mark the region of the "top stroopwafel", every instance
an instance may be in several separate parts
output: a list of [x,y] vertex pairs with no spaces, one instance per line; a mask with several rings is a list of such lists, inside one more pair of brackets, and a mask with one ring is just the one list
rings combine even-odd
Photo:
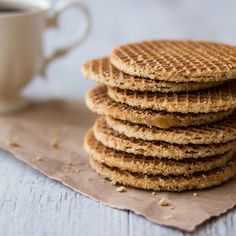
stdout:
[[151,109],[159,111],[175,112],[186,113],[201,113],[218,112],[224,110],[234,109],[236,106],[236,81],[229,82],[225,82],[222,86],[214,87],[208,90],[204,90],[188,92],[172,93],[168,93],[170,94],[155,92],[157,93],[149,92],[134,91],[128,90],[123,90],[118,88],[108,87],[108,94],[111,98],[117,102],[125,103],[131,106],[139,107],[143,109]]
[[198,113],[193,116],[193,114],[169,113],[162,111],[156,111],[149,109],[139,109],[135,107],[128,106],[128,105],[116,102],[108,97],[107,90],[105,86],[97,86],[89,91],[86,96],[86,103],[90,110],[97,113],[101,115],[108,115],[121,120],[126,120],[135,123],[144,124],[150,127],[153,126],[161,128],[179,127],[186,126],[199,125],[213,122],[218,121],[230,115],[234,110],[223,111],[211,113]]
[[224,82],[219,81],[217,82],[203,82],[199,83],[195,82],[185,83],[180,83],[161,81],[153,80],[145,78],[130,75],[123,72],[119,70],[110,63],[110,59],[107,57],[103,57],[105,58],[100,58],[88,61],[83,65],[82,70],[84,76],[90,79],[106,85],[112,87],[117,87],[117,88],[133,90],[138,91],[146,91],[168,93],[172,92],[189,91],[193,91],[210,88],[214,86],[217,86]]
[[236,48],[232,46],[223,44],[202,41],[168,40],[154,40],[152,41],[148,41],[137,43],[132,43],[115,48],[112,53],[111,61],[114,66],[126,73],[137,76],[158,80],[162,80],[172,82],[188,82],[192,81],[197,82],[206,82],[221,81],[234,78],[236,77]]

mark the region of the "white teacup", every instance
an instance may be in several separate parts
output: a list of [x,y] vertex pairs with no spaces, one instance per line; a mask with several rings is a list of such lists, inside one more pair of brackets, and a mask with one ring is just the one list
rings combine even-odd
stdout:
[[[52,10],[52,14],[46,16],[50,7],[50,2],[47,0],[39,0],[35,1],[29,0],[1,0],[0,3],[0,113],[2,114],[14,111],[27,105],[27,101],[20,96],[21,89],[37,74],[42,74],[49,63],[55,59],[64,55],[80,43],[84,39],[88,32],[90,23],[88,10],[84,5],[76,1],[67,1],[56,5],[56,8]],[[85,19],[74,41],[62,48],[58,49],[48,58],[45,57],[43,51],[42,38],[44,30],[50,27],[56,27],[59,15],[67,8],[71,8],[72,7],[79,8],[84,15]]]

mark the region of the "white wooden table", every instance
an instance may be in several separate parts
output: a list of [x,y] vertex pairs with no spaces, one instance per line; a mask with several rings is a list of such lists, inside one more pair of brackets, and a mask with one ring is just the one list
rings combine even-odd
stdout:
[[[80,70],[81,64],[89,58],[107,55],[113,47],[119,44],[131,41],[136,41],[151,38],[192,38],[218,40],[236,44],[236,32],[235,28],[236,16],[235,12],[236,6],[236,1],[232,0],[225,1],[217,0],[200,0],[196,1],[182,0],[177,1],[165,0],[122,0],[118,1],[104,0],[88,0],[86,4],[90,7],[93,18],[93,30],[85,43],[65,58],[54,63],[48,70],[48,80],[41,80],[37,78],[25,91],[26,95],[37,97],[55,97],[83,99],[85,93],[94,83],[83,79]],[[8,153],[0,151],[0,235],[16,235],[20,236],[37,235],[99,235],[103,236],[130,235],[185,235],[184,232],[159,226],[129,212],[121,211],[110,208],[82,196],[59,183],[51,180],[17,160]],[[205,224],[196,230],[194,235],[236,235],[236,210],[232,210],[226,214]],[[74,19],[76,12],[72,11],[63,17],[62,26],[66,29],[59,31],[60,39],[53,31],[46,34],[47,46],[47,51],[50,52],[50,48],[61,44],[72,36],[78,21]]]

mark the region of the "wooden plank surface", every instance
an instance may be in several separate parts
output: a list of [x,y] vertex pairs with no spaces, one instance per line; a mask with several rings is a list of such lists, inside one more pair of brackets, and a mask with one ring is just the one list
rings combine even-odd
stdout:
[[[15,159],[8,153],[1,151],[0,160],[0,173],[2,177],[0,181],[0,235],[34,235],[38,236],[45,235],[96,235],[107,236],[114,235],[135,236],[144,235],[148,236],[157,235],[174,235],[172,236],[191,235],[186,233],[154,224],[141,217],[129,212],[112,209],[85,197],[64,186],[60,183],[49,179],[26,165]],[[196,230],[193,235],[212,235],[216,236],[229,235],[236,235],[236,217],[235,210],[234,210],[218,218],[211,220]]]
[[[163,0],[150,0],[146,1],[128,0],[115,1],[105,0],[98,1],[94,0],[87,0],[87,4],[91,10],[93,21],[93,28],[87,41],[64,59],[59,60],[50,66],[47,74],[48,80],[42,80],[38,78],[26,89],[25,94],[32,97],[55,97],[83,99],[86,91],[95,84],[83,78],[80,71],[81,64],[87,59],[104,55],[108,55],[113,47],[119,44],[131,41],[136,41],[151,38],[195,38],[213,40],[219,40],[230,43],[236,43],[236,31],[232,30],[236,21],[236,1],[230,0],[226,2],[219,0],[201,0],[197,1],[181,0],[177,1]],[[51,180],[22,163],[16,160],[8,153],[0,151],[0,235],[21,236],[34,235],[38,236],[45,235],[77,235],[126,236],[157,235],[161,236],[170,235],[177,236],[190,234],[153,224],[141,217],[128,212],[112,209],[82,196],[59,183]],[[205,224],[196,230],[193,235],[208,235],[225,236],[236,235],[236,209]],[[77,27],[76,12],[71,10],[63,16],[61,22],[62,29],[58,34],[54,31],[48,32],[45,37],[46,45],[46,52],[50,53],[54,48],[67,41],[72,37]]]

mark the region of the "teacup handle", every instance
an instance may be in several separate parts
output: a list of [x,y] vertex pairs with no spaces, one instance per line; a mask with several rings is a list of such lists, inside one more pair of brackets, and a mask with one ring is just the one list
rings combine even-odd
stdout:
[[46,27],[50,28],[51,27],[58,27],[58,20],[62,12],[66,9],[71,8],[75,8],[73,7],[80,9],[84,15],[85,19],[82,25],[80,30],[79,30],[75,39],[74,40],[63,47],[56,49],[53,54],[48,57],[44,60],[42,68],[41,73],[43,76],[45,74],[45,70],[50,63],[56,59],[62,57],[82,42],[88,34],[90,26],[90,15],[88,10],[86,6],[83,4],[77,1],[66,1],[56,6],[51,15],[47,17],[46,23]]

